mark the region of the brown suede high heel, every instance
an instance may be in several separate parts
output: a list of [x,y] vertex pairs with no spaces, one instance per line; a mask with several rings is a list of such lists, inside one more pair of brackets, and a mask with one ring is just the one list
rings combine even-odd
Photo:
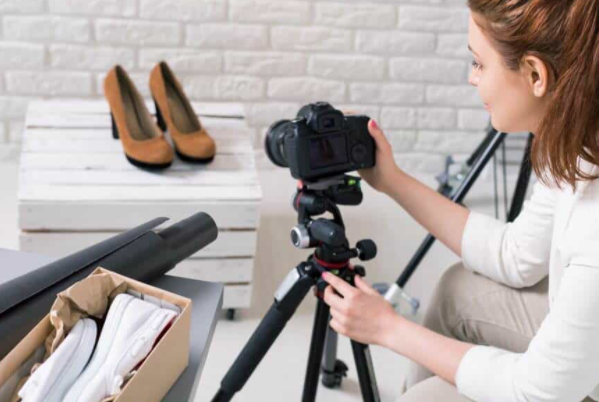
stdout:
[[175,151],[182,160],[194,163],[207,163],[213,161],[216,151],[215,142],[202,125],[183,90],[181,85],[166,62],[162,61],[153,68],[150,77],[150,89],[156,105],[156,113],[159,127],[164,131],[168,130],[175,145]]
[[173,150],[160,129],[157,126],[148,110],[142,97],[124,69],[119,64],[109,71],[104,81],[104,93],[110,107],[111,112],[113,136],[116,140],[120,137],[126,156],[130,163],[138,167],[148,169],[163,169],[170,166],[174,158]]

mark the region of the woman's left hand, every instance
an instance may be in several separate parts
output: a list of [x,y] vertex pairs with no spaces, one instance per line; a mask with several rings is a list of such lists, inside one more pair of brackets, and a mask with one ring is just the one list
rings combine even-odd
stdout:
[[394,310],[390,303],[358,275],[354,279],[356,288],[334,274],[326,273],[322,278],[329,284],[324,293],[324,301],[329,305],[332,318],[330,324],[335,331],[356,341],[366,344],[373,344],[384,346],[393,335],[395,325],[399,316]]

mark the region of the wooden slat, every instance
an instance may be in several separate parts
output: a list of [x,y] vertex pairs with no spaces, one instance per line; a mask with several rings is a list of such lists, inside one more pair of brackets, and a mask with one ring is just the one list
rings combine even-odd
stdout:
[[245,202],[224,201],[218,202],[136,202],[118,202],[108,200],[93,202],[61,202],[53,201],[27,202],[21,201],[18,206],[19,226],[22,230],[63,230],[86,231],[118,231],[127,230],[157,217],[164,216],[171,219],[160,227],[167,227],[173,223],[186,218],[198,212],[205,212],[213,218],[219,228],[230,229],[254,229],[258,227],[260,216],[260,205],[259,201]]
[[[58,115],[67,113],[72,114],[108,114],[110,110],[107,102],[103,99],[95,100],[79,100],[81,99],[61,100],[53,100],[31,101],[28,106],[28,113],[37,114],[47,113],[46,114]],[[191,102],[194,110],[200,116],[208,116],[243,119],[245,115],[245,110],[243,104],[239,103],[197,102]],[[152,100],[146,100],[146,105],[151,114],[155,112],[154,104]]]
[[[78,251],[103,241],[119,234],[116,232],[21,232],[19,239],[20,251],[31,252],[52,256],[61,257]],[[257,234],[256,230],[240,231],[233,231],[219,230],[218,239],[205,248],[194,254],[191,258],[215,258],[238,257],[251,257],[255,255]],[[234,280],[239,282],[244,280]]]
[[37,184],[33,186],[24,186],[20,188],[18,198],[22,201],[57,201],[74,203],[92,201],[99,201],[103,200],[108,202],[117,200],[131,202],[159,202],[182,201],[259,201],[263,196],[259,185],[248,186],[244,185],[216,186],[189,186],[167,187],[168,191],[160,186],[146,186],[142,185],[130,186],[119,186],[109,185],[105,186],[73,185],[59,185]]
[[[120,144],[120,141],[113,139],[111,128],[103,128],[27,128],[23,134],[23,142],[32,141],[50,141],[57,143],[92,141],[100,141],[112,144]],[[248,147],[248,151],[252,149],[252,139],[254,135],[255,131],[244,125],[232,124],[214,126],[210,133],[218,144],[228,145],[232,143],[242,144]],[[220,154],[220,149],[216,151]],[[172,140],[169,140],[172,145]]]
[[[39,131],[44,130],[53,131],[57,130],[66,131],[104,129],[108,130],[112,128],[110,115],[96,114],[62,114],[58,115],[54,114],[28,114],[25,126],[30,129]],[[250,135],[254,133],[254,130],[250,129],[243,120],[212,117],[206,117],[201,120],[202,124],[211,135],[216,136],[237,136],[241,134]]]
[[[68,154],[77,153],[98,153],[109,153],[124,154],[123,148],[120,142],[109,139],[104,139],[100,137],[96,140],[75,139],[62,141],[49,135],[45,138],[27,138],[27,135],[23,142],[22,151],[26,153],[64,153]],[[215,142],[217,147],[217,153],[216,158],[224,154],[249,154],[254,152],[249,139],[241,138],[215,138]]]
[[[65,175],[69,174],[73,171],[106,171],[139,172],[145,175],[156,175],[156,173],[151,173],[140,169],[131,164],[122,153],[79,153],[75,154],[61,153],[21,153],[21,171],[44,171],[57,170],[64,171]],[[255,158],[253,154],[233,154],[227,155],[220,154],[210,163],[205,165],[191,164],[184,162],[177,158],[169,168],[158,174],[166,176],[173,176],[210,171],[256,171]]]
[[233,259],[229,259],[189,259],[181,262],[172,270],[167,273],[170,275],[185,278],[215,282],[230,283],[252,282],[254,260],[247,258],[237,258]]
[[[51,134],[62,133],[80,136],[93,135],[97,136],[98,130],[112,134],[110,116],[98,115],[72,115],[72,119],[80,120],[84,123],[76,124],[71,121],[71,117],[63,115],[51,115],[44,117],[52,121],[52,124],[42,124],[43,128],[32,125],[25,125],[29,132],[47,134]],[[247,125],[244,120],[229,119],[223,118],[202,118],[202,124],[212,135],[220,137],[234,137],[253,132]],[[36,118],[40,119],[44,116],[40,116]]]
[[238,171],[233,173],[229,171],[213,171],[169,172],[165,174],[153,174],[149,172],[140,171],[71,171],[67,174],[62,170],[25,170],[21,171],[21,185],[25,187],[40,185],[64,185],[71,186],[75,185],[88,186],[139,186],[141,182],[145,186],[256,186],[260,184],[257,172],[253,171]]

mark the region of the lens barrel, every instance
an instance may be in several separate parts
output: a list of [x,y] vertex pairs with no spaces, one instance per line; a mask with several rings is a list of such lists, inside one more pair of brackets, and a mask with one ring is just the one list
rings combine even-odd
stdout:
[[284,147],[285,133],[286,127],[292,122],[289,120],[279,120],[271,125],[268,129],[265,138],[264,148],[267,155],[274,164],[280,167],[289,167]]

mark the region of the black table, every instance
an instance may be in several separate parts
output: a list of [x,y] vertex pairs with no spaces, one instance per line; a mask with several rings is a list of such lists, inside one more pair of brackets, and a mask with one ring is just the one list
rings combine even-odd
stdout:
[[[190,361],[187,368],[163,400],[163,402],[185,402],[194,400],[197,388],[212,339],[222,305],[224,288],[222,284],[167,276],[164,276],[148,284],[192,299],[193,303],[191,329]],[[0,283],[4,282],[53,262],[56,258],[30,253],[26,253],[10,250],[0,249]]]

